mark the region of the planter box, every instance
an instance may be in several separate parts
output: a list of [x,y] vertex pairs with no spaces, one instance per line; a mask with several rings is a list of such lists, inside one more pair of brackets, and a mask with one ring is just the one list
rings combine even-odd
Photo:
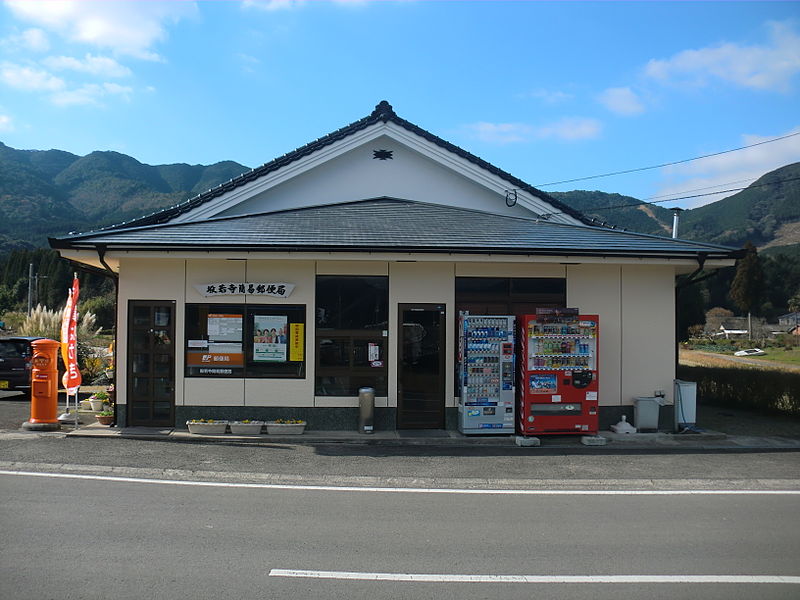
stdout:
[[194,434],[211,435],[222,435],[226,433],[226,429],[228,425],[228,421],[217,421],[210,423],[197,422],[193,423],[187,421],[187,425],[190,433]]
[[106,416],[100,415],[95,415],[97,422],[103,425],[111,425],[114,419],[113,415]]
[[298,423],[278,423],[269,421],[266,423],[268,434],[273,435],[298,435],[303,433],[306,426],[306,422]]
[[265,421],[253,421],[246,423],[233,421],[229,423],[231,434],[238,435],[260,435]]
[[103,410],[103,406],[104,402],[103,400],[96,400],[90,399],[89,401],[91,408],[92,411],[94,411],[98,412]]

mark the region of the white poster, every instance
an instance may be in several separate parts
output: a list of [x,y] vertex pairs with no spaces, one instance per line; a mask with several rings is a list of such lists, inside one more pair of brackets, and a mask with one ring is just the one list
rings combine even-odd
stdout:
[[242,315],[230,314],[209,314],[207,321],[207,328],[209,340],[216,341],[223,341],[242,342]]
[[288,316],[254,315],[253,361],[258,362],[287,362],[287,328]]

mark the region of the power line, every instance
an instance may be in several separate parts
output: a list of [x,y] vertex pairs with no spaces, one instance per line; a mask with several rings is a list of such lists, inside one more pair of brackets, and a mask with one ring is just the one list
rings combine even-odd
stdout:
[[[584,211],[599,211],[641,206],[643,204],[655,204],[690,199],[707,196],[711,196],[724,193],[729,193],[743,190],[754,187],[761,187],[771,185],[775,185],[800,180],[800,176],[771,182],[759,183],[754,183],[745,187],[733,188],[711,192],[657,200],[650,202],[642,200],[635,204],[624,204],[601,207],[589,207]],[[568,214],[563,212],[554,212],[539,215],[542,218],[549,218],[553,216]]]
[[800,131],[791,134],[736,148],[705,155],[656,165],[624,170],[602,174],[594,175],[559,181],[540,184],[535,185],[535,187],[543,187],[600,178],[632,173],[660,168],[690,162],[701,159],[725,154],[750,148],[774,142],[800,135]]
[[665,198],[669,199],[678,194],[684,194],[692,192],[710,189],[752,181],[752,178],[748,178],[714,185],[691,189],[680,192],[676,192],[669,194],[665,194],[656,196],[652,196],[640,199],[640,200],[648,202],[660,198]]

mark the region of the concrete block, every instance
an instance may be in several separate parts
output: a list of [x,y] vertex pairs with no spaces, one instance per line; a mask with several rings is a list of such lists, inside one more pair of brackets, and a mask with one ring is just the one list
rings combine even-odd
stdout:
[[588,446],[602,446],[606,445],[608,440],[604,437],[600,436],[581,436],[581,444]]
[[541,445],[541,441],[538,437],[516,436],[515,441],[516,445],[523,447],[537,447]]

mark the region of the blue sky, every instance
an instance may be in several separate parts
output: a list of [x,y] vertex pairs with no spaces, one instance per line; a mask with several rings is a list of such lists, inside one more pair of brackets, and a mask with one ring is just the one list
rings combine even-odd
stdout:
[[[236,161],[253,168],[368,114],[380,100],[387,99],[401,116],[545,190],[594,189],[662,200],[665,194],[687,195],[743,186],[769,170],[800,160],[800,136],[675,166],[560,185],[543,185],[551,182],[683,160],[800,133],[800,2],[602,2],[312,1],[67,1],[7,0],[0,5],[0,141],[18,149],[62,149],[81,155],[97,150],[117,150],[148,164]],[[661,205],[693,206],[719,198],[713,196]]]

